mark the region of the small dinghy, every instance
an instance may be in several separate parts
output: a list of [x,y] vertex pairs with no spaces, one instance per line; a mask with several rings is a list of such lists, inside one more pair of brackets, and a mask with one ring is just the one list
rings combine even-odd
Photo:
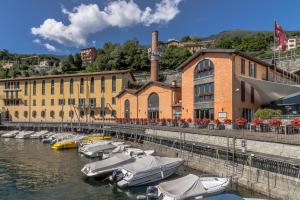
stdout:
[[223,192],[230,187],[230,179],[226,178],[212,177],[199,177],[193,174],[189,174],[189,175],[173,180],[161,183],[156,186],[152,186],[148,187],[146,192],[147,200],[185,200],[190,199],[188,200],[200,199],[209,196],[218,194]]
[[18,130],[12,130],[14,131],[10,131],[2,135],[1,136],[1,137],[8,138],[12,138],[16,136],[19,132]]
[[119,187],[123,188],[131,186],[136,186],[145,185],[154,182],[162,180],[170,176],[175,173],[178,167],[183,164],[184,160],[180,158],[174,158],[154,156],[145,156],[135,161],[137,162],[130,163],[121,167],[113,172],[109,179],[113,182],[116,182]]

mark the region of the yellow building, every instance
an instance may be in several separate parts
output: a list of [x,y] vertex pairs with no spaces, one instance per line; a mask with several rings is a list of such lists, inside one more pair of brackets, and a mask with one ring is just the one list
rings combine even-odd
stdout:
[[0,82],[1,99],[0,104],[2,117],[14,121],[52,121],[61,122],[74,121],[89,122],[109,118],[114,118],[119,110],[116,97],[122,90],[127,88],[129,83],[135,80],[130,70],[120,70],[118,71],[110,71],[90,73],[82,73],[44,76],[30,77],[22,77],[7,79],[1,79]]

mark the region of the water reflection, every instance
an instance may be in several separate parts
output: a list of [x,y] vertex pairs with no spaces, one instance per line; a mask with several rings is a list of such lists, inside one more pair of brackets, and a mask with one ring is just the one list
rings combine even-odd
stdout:
[[[63,200],[91,199],[96,200],[117,200],[136,199],[136,195],[144,194],[146,187],[138,187],[122,190],[104,181],[100,181],[95,179],[87,179],[82,176],[80,170],[85,163],[90,162],[85,157],[78,156],[77,149],[61,151],[52,151],[47,144],[43,144],[37,140],[26,140],[4,139],[0,138],[0,199],[33,200],[50,200],[54,199]],[[217,197],[207,198],[210,199],[242,199],[235,194],[229,193]],[[184,175],[192,171],[186,168],[180,168],[179,174]],[[248,197],[253,196],[249,193],[245,193],[239,190],[242,194]],[[196,170],[191,173],[199,173]],[[172,177],[170,178],[176,178],[176,175]]]

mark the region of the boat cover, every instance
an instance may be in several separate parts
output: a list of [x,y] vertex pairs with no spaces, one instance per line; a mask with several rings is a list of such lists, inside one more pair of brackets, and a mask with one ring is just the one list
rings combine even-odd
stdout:
[[147,171],[163,167],[164,166],[171,165],[177,163],[179,164],[184,162],[183,161],[181,158],[160,157],[158,156],[146,156],[137,160],[136,162],[128,164],[122,167],[124,169],[132,173],[147,172]]
[[186,199],[201,195],[206,193],[206,190],[202,183],[200,178],[198,176],[191,174],[188,175],[174,180],[173,180],[161,183],[157,186],[160,191],[167,196],[176,199]]
[[87,151],[91,152],[108,150],[109,149],[113,149],[117,146],[115,146],[110,143],[106,144],[100,145],[94,147],[88,148]]
[[102,160],[85,165],[89,167],[91,171],[101,171],[109,169],[113,169],[125,164],[130,163],[128,162],[132,162],[136,159],[134,158],[129,156],[122,153],[118,153],[120,154],[116,154],[112,157],[104,160]]
[[84,149],[89,150],[91,148],[92,148],[103,145],[109,144],[112,142],[108,141],[97,141],[94,143],[88,144],[83,146]]

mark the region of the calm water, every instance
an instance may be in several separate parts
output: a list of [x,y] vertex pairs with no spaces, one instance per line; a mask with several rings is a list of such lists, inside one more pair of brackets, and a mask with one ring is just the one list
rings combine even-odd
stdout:
[[[6,139],[0,138],[0,199],[17,200],[51,200],[55,199],[62,200],[77,200],[81,199],[88,200],[96,200],[101,199],[106,200],[136,199],[136,195],[145,193],[146,187],[138,187],[128,190],[121,190],[101,180],[86,180],[82,175],[80,171],[84,164],[91,161],[79,156],[76,149],[71,150],[57,151],[51,150],[48,144],[43,144],[37,140],[26,140]],[[207,199],[214,200],[230,200],[241,199],[238,194],[245,197],[261,197],[244,190],[239,189],[238,191],[221,195]],[[191,170],[183,167],[178,172],[181,176],[187,173]],[[194,171],[192,173],[200,173]]]

